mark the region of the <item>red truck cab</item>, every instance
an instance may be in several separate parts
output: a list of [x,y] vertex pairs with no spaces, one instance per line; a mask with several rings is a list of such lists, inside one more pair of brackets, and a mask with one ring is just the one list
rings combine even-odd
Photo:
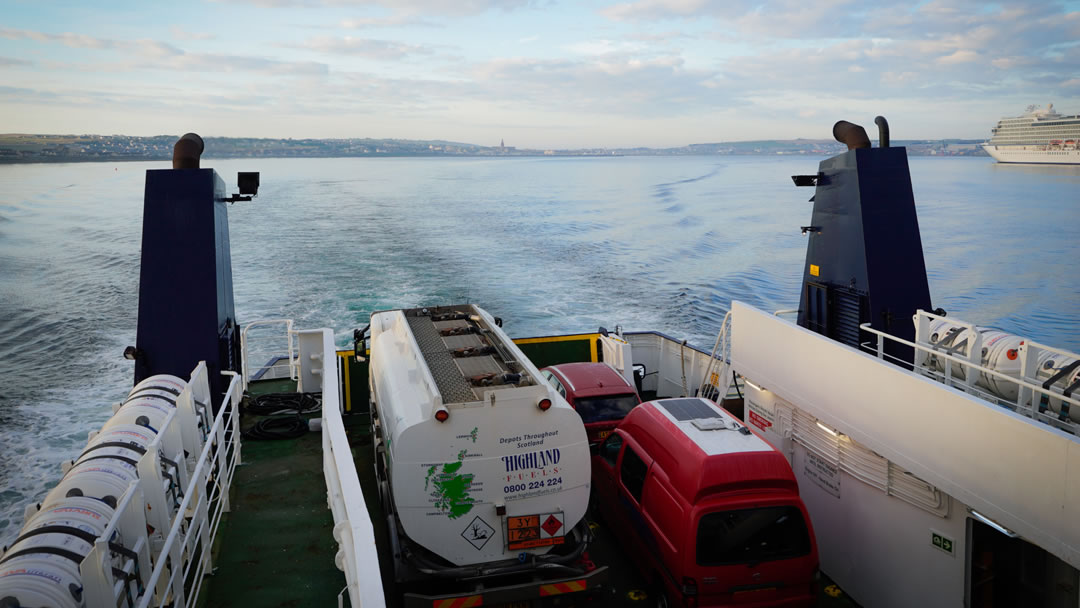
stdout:
[[715,403],[698,397],[651,401],[634,408],[602,444],[593,459],[593,492],[599,514],[617,534],[627,553],[637,556],[638,564],[657,598],[655,605],[690,606],[812,606],[819,563],[816,542],[807,511],[799,496],[796,478],[783,455]]
[[540,370],[543,377],[549,381],[578,413],[584,424],[590,444],[597,443],[607,437],[624,417],[641,402],[634,386],[613,368],[602,362],[580,362],[555,365]]

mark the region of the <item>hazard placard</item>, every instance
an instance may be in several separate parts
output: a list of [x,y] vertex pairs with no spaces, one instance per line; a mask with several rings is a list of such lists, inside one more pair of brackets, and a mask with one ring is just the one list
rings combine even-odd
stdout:
[[564,514],[560,512],[521,516],[511,516],[506,519],[507,525],[507,537],[508,549],[515,550],[562,544],[565,540]]

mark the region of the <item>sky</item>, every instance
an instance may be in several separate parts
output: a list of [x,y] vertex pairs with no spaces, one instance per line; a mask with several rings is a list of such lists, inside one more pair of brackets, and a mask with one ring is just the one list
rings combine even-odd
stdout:
[[352,0],[82,1],[0,0],[0,133],[170,135],[193,131],[205,136],[432,139],[527,148],[664,147],[723,141],[830,137],[832,124],[841,118],[872,128],[875,115],[888,117],[894,139],[986,138],[1000,117],[1021,114],[1027,105],[1052,103],[1063,113],[1080,114],[1080,0],[987,3],[955,0],[909,3],[868,0],[641,0],[619,1],[523,0]]

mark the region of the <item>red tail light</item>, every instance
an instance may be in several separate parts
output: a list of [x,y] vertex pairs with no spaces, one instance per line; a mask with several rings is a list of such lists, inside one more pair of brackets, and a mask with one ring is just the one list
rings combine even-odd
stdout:
[[434,416],[437,421],[441,422],[445,422],[449,418],[449,414],[448,410],[444,409],[440,409],[436,411]]
[[683,596],[683,604],[688,608],[696,608],[698,604],[698,600],[697,595],[698,591],[698,587],[695,579],[684,576],[681,588]]
[[547,411],[551,407],[552,403],[551,399],[544,398],[539,401],[537,405],[539,409],[543,411]]

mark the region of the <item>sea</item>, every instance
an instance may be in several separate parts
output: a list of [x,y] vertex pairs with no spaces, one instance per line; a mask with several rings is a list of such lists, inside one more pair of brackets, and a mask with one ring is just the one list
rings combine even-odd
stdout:
[[[472,302],[503,318],[511,337],[596,330],[599,326],[660,331],[709,349],[733,299],[767,310],[796,308],[806,248],[800,227],[810,222],[812,189],[794,187],[790,175],[816,173],[820,158],[808,156],[688,156],[683,157],[204,159],[234,190],[237,171],[261,171],[259,196],[228,207],[236,307],[239,323],[288,316],[301,328],[331,327],[344,347],[375,309]],[[133,369],[122,350],[135,343],[144,178],[147,169],[168,168],[167,162],[0,165],[0,541],[10,542],[22,524],[24,506],[40,499],[61,477],[60,462],[74,457],[132,385]],[[995,328],[1080,353],[1080,167],[1000,165],[987,158],[911,157],[910,166],[933,304],[959,319]]]

